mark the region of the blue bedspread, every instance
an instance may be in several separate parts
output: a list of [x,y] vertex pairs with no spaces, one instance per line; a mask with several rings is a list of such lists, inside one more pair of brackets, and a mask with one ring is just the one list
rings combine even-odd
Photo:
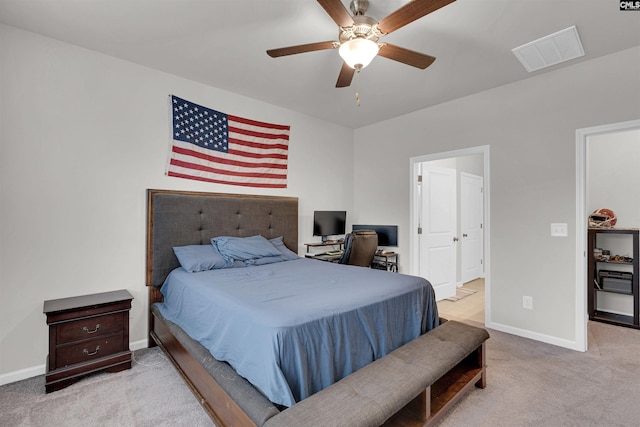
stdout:
[[305,259],[300,259],[267,265],[189,273],[181,268],[172,271],[162,287],[165,302],[158,304],[162,314],[207,348],[216,359],[228,362],[236,371],[264,393],[273,403],[289,406],[326,387],[438,325],[438,316],[433,290],[426,279],[401,274]]

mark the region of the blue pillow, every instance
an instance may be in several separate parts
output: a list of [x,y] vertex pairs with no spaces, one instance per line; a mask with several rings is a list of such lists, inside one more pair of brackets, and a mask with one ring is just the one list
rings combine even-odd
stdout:
[[281,237],[274,238],[269,240],[273,245],[283,256],[284,260],[292,260],[300,258],[297,253],[294,252],[285,246],[282,235]]
[[251,259],[244,261],[246,266],[271,264],[272,263],[287,261],[301,258],[297,254],[292,251],[285,246],[282,240],[282,236],[269,240],[273,245],[281,254],[277,256],[263,257]]
[[197,272],[215,269],[226,268],[232,264],[222,257],[213,246],[209,244],[210,245],[191,245],[178,247],[174,247],[173,250],[183,269],[189,272]]
[[260,235],[255,236],[241,238],[226,236],[215,237],[211,239],[212,245],[217,248],[222,257],[229,261],[238,260],[244,261],[257,258],[278,256],[282,253],[271,243],[267,239]]

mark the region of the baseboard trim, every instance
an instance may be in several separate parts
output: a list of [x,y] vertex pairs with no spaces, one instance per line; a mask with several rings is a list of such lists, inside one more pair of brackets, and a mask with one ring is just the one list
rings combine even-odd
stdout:
[[45,374],[46,366],[44,364],[33,367],[27,368],[12,372],[0,375],[0,386],[23,380]]
[[130,348],[133,352],[134,351],[148,347],[148,341],[147,339],[143,339],[135,342],[130,342]]
[[[36,366],[15,371],[0,375],[0,386],[42,375],[46,374],[46,364]],[[130,349],[133,351],[149,347],[148,346],[148,341],[145,339],[130,343]]]
[[493,322],[484,325],[488,328],[518,336],[542,342],[577,351],[584,352],[580,345],[575,341],[573,341],[531,331]]

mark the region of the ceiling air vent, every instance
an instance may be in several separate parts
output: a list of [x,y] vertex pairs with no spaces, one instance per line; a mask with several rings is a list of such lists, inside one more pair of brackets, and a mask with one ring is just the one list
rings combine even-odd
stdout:
[[540,69],[583,56],[585,53],[575,26],[568,28],[512,49],[512,51],[528,72],[532,72]]

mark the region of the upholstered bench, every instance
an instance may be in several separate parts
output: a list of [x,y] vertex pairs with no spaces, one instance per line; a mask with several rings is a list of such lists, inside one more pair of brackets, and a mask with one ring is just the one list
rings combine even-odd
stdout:
[[385,425],[412,426],[431,426],[459,399],[474,385],[484,388],[486,381],[486,368],[484,358],[484,345],[489,336],[486,330],[454,321],[448,321],[440,326],[306,399],[268,419],[264,427],[316,426],[320,427],[341,426],[356,426],[369,427]]

